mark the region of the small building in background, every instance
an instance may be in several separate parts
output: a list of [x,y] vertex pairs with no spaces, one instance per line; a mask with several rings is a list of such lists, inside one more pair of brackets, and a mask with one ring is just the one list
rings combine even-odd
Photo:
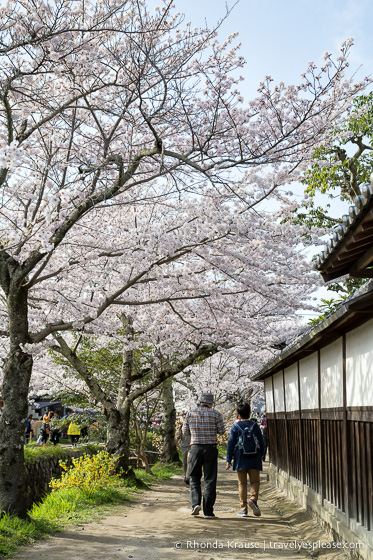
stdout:
[[42,397],[39,397],[30,395],[29,400],[29,409],[28,414],[32,414],[35,420],[42,419],[45,413],[49,411],[58,413],[60,417],[65,416],[65,407],[60,400],[50,400],[54,397],[50,395]]

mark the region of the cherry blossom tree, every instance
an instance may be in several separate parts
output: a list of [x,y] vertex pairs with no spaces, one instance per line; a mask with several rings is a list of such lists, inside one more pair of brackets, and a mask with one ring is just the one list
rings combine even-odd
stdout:
[[288,198],[277,188],[295,180],[328,129],[340,120],[352,94],[362,88],[343,78],[350,43],[344,43],[339,59],[333,62],[329,54],[320,70],[311,62],[300,86],[273,85],[269,76],[260,86],[257,98],[246,105],[238,90],[240,68],[244,65],[232,36],[219,45],[216,30],[191,28],[174,10],[172,0],[164,0],[152,15],[143,0],[78,1],[10,0],[0,11],[0,80],[1,86],[0,147],[0,283],[1,289],[0,328],[5,351],[2,384],[3,412],[0,422],[0,509],[23,516],[26,512],[22,439],[33,356],[50,345],[63,344],[62,334],[73,329],[108,334],[123,311],[132,321],[138,339],[128,343],[126,353],[139,344],[152,344],[159,354],[177,352],[180,364],[216,353],[222,345],[262,346],[272,339],[282,316],[289,315],[312,287],[315,278],[299,260],[299,229],[290,234],[274,215],[259,214],[260,202],[271,195],[282,205]]
[[241,353],[242,349],[234,348],[230,350],[224,350],[208,359],[189,368],[181,374],[175,377],[174,384],[176,395],[176,406],[179,411],[189,410],[197,405],[199,396],[203,393],[213,393],[216,404],[221,405],[226,403],[253,402],[264,397],[263,383],[251,381],[251,377],[256,373],[262,364],[272,356],[270,348],[257,349],[256,351]]

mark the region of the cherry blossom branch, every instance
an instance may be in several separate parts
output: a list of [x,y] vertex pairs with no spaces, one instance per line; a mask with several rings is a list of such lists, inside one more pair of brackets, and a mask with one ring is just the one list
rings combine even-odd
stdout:
[[[199,346],[200,347],[183,359],[175,363],[164,368],[158,373],[156,377],[149,382],[144,386],[134,391],[130,397],[132,401],[149,391],[157,387],[166,380],[174,376],[183,371],[188,367],[194,364],[201,359],[206,359],[220,351],[223,348],[214,344],[207,344]],[[135,381],[144,377],[151,372],[151,368],[147,368],[139,374],[133,376],[131,380]]]

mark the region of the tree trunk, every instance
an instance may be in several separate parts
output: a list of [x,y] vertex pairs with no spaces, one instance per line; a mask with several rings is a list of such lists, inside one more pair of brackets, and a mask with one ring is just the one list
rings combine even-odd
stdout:
[[139,422],[135,419],[134,424],[137,443],[135,452],[137,457],[137,467],[143,466],[148,474],[152,474],[151,468],[148,461],[145,450],[146,442],[147,429],[148,423],[146,423],[146,427],[143,429],[140,427]]
[[108,421],[106,450],[115,457],[118,469],[122,468],[125,472],[129,471],[129,457],[130,453],[129,449],[130,443],[129,427],[130,423],[130,403],[126,400],[120,411],[116,408],[104,411]]
[[180,464],[180,460],[175,437],[176,410],[174,403],[172,383],[172,379],[168,379],[163,383],[161,396],[163,412],[163,430],[164,436],[162,452],[162,461],[167,462],[174,462]]
[[[126,472],[133,474],[129,467],[130,425],[130,420],[131,402],[130,398],[131,386],[131,378],[133,366],[133,352],[124,349],[121,372],[118,389],[117,405],[107,412],[108,424],[108,439],[106,447],[107,451],[115,456],[118,468],[122,468]],[[133,334],[132,319],[123,314],[120,317],[124,329],[124,333],[131,342],[133,339]]]
[[153,474],[150,466],[148,460],[144,447],[144,446],[141,442],[140,444],[137,451],[138,460],[139,459],[140,461],[142,466],[148,474]]
[[7,302],[9,318],[10,344],[9,354],[5,362],[2,389],[2,397],[4,402],[3,413],[0,420],[0,510],[23,518],[27,517],[27,510],[30,505],[27,500],[26,474],[24,461],[23,440],[28,410],[28,391],[32,368],[32,357],[21,350],[20,345],[27,343],[28,331],[27,308],[27,291],[11,285],[7,295]]

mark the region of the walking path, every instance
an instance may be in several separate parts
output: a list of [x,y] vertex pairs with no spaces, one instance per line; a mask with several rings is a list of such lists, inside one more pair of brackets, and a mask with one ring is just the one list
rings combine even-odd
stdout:
[[196,558],[202,560],[238,560],[270,560],[276,558],[280,560],[307,559],[314,557],[324,560],[341,560],[346,558],[341,550],[322,548],[309,549],[295,547],[295,543],[310,542],[316,545],[319,541],[330,547],[330,539],[309,515],[287,500],[266,482],[266,473],[262,474],[261,490],[259,501],[263,517],[255,518],[250,510],[249,518],[242,518],[237,515],[239,509],[237,479],[237,473],[225,472],[225,462],[219,462],[218,493],[215,509],[218,519],[204,519],[202,515],[195,517],[190,516],[189,491],[180,475],[164,482],[152,490],[141,494],[137,503],[117,509],[114,514],[84,526],[68,530],[24,550],[14,557],[18,560],[39,560],[47,558],[65,558],[71,560],[115,560],[119,559],[150,560],[191,560]]

